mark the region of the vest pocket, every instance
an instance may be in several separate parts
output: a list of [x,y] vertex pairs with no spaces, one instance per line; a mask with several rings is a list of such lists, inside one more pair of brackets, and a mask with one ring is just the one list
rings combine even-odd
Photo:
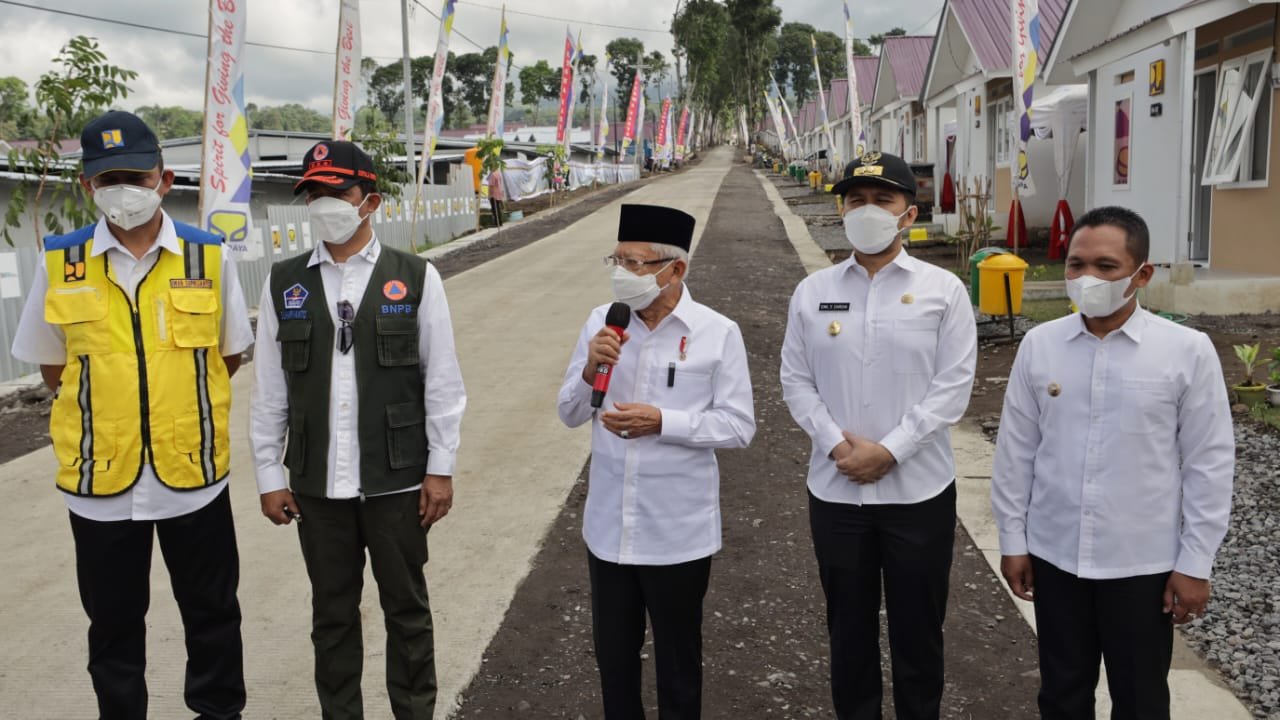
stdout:
[[305,468],[306,450],[307,452],[305,425],[306,412],[299,408],[290,408],[289,413],[287,442],[284,457],[284,465],[292,474],[303,475]]
[[214,347],[218,345],[219,330],[217,313],[219,305],[217,293],[212,289],[179,289],[170,291],[169,299],[173,309],[170,320],[174,346],[185,348]]
[[425,410],[421,398],[413,401],[388,405],[386,411],[388,453],[390,468],[396,470],[417,467],[425,468],[427,457],[427,443],[425,433]]
[[418,324],[416,318],[408,318],[381,316],[376,318],[377,348],[379,365],[386,367],[411,366],[419,364],[418,339]]
[[106,287],[86,285],[75,287],[54,287],[47,292],[45,298],[45,318],[47,322],[60,326],[66,336],[67,355],[88,355],[111,352],[111,335],[108,317],[109,295]]
[[276,336],[281,348],[281,367],[287,372],[303,372],[307,370],[309,365],[309,354],[312,320],[288,320],[280,323]]

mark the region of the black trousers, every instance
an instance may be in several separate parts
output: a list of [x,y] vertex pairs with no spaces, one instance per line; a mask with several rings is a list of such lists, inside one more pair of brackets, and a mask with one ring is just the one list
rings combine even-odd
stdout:
[[359,499],[338,500],[295,495],[302,517],[298,529],[302,552],[312,587],[314,677],[324,720],[356,720],[364,717],[360,682],[364,658],[360,609],[367,549],[378,591],[387,635],[385,650],[387,687],[392,714],[396,720],[431,720],[437,693],[433,640],[433,628],[424,571],[428,556],[426,530],[419,525],[419,492],[405,492]]
[[882,717],[882,679],[880,663],[880,632],[881,578],[887,615],[896,717],[902,720],[938,719],[944,682],[943,632],[955,533],[956,491],[954,482],[940,494],[921,503],[894,505],[857,505],[824,502],[810,494],[810,523],[826,603],[831,652],[831,680],[834,709],[839,720],[876,720]]
[[222,720],[239,718],[245,704],[240,609],[237,598],[239,564],[228,488],[207,506],[195,512],[168,520],[100,522],[69,514],[75,544],[77,577],[82,604],[90,621],[88,669],[96,692],[101,720],[146,720],[148,696],[145,678],[145,641],[153,536],[157,536],[184,627],[187,656],[184,691],[185,704],[201,719]]
[[497,200],[490,198],[490,204],[491,212],[495,222],[495,227],[501,227],[503,223],[502,218],[503,209],[502,208],[503,201]]
[[1095,716],[1095,692],[1099,677],[1099,662],[1104,659],[1113,708],[1111,720],[1169,720],[1170,698],[1167,677],[1171,662],[1173,631],[1170,617],[1162,612],[1162,597],[1169,573],[1108,580],[1088,580],[1065,572],[1045,560],[1032,556],[1041,678],[1039,706],[1043,720],[1092,720]]
[[597,663],[601,678],[605,720],[643,720],[645,716],[641,693],[641,649],[644,643],[646,611],[653,631],[659,713],[660,720],[697,720],[701,715],[702,659],[701,632],[703,604],[709,581],[711,557],[668,566],[621,565],[604,561],[588,552],[592,607],[593,635]]

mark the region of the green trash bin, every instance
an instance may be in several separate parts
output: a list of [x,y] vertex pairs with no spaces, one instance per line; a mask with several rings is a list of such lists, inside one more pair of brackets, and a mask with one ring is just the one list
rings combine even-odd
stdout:
[[980,249],[969,258],[970,281],[970,296],[972,305],[976,307],[980,305],[980,285],[978,264],[987,258],[993,255],[1002,254],[1007,254],[1008,251],[1000,248],[990,247]]

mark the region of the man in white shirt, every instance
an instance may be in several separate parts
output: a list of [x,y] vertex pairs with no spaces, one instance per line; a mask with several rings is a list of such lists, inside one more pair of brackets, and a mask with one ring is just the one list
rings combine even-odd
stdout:
[[[582,330],[559,392],[559,416],[569,428],[592,422],[592,454],[583,528],[591,579],[593,634],[606,720],[643,718],[640,654],[648,615],[654,637],[659,713],[664,718],[700,718],[702,674],[701,637],[702,605],[708,583],[712,555],[721,548],[720,484],[715,448],[746,448],[756,431],[745,345],[736,323],[693,300],[685,284],[695,219],[679,210],[660,206],[622,205],[617,245],[604,262],[613,269],[614,296],[636,314],[621,335],[606,325],[607,305],[594,309]],[[611,381],[599,411],[591,405],[597,367],[611,366]]]
[[1065,260],[1068,293],[1081,312],[1038,326],[1022,339],[1006,390],[992,481],[992,504],[999,530],[1002,572],[1015,596],[1035,603],[1042,683],[1038,701],[1043,719],[1093,719],[1100,658],[1105,660],[1115,718],[1168,718],[1172,627],[1203,615],[1209,597],[1211,564],[1228,527],[1234,467],[1233,426],[1218,356],[1208,336],[1168,321],[1140,308],[1135,293],[1152,279],[1147,225],[1135,212],[1104,206],[1078,219]]
[[351,142],[325,140],[307,151],[304,176],[294,191],[306,192],[312,235],[321,241],[312,253],[275,263],[259,304],[251,433],[263,515],[282,526],[295,519],[311,585],[316,686],[324,718],[363,718],[360,682],[363,656],[359,605],[367,550],[387,628],[386,675],[392,714],[398,720],[431,720],[436,696],[432,622],[424,574],[428,529],[447,514],[453,501],[452,479],[466,397],[455,353],[449,310],[439,272],[421,258],[379,244],[369,219],[381,206],[372,159]]
[[952,273],[908,256],[900,238],[916,217],[914,176],[902,158],[871,152],[850,164],[832,192],[843,197],[843,223],[854,254],[846,262],[814,273],[799,284],[792,297],[781,359],[781,382],[791,415],[813,440],[808,476],[811,529],[827,606],[833,705],[840,720],[881,718],[882,694],[879,641],[882,577],[891,653],[895,712],[901,720],[938,718],[944,681],[942,633],[954,541],[956,490],[949,427],[961,420],[967,406],[976,367],[976,324],[964,286]]
[[171,219],[159,206],[174,182],[174,172],[165,169],[156,136],[139,117],[114,110],[91,121],[82,132],[83,170],[80,180],[103,216],[97,223],[61,236],[43,238],[43,251],[11,349],[15,358],[39,365],[46,384],[56,393],[50,421],[58,485],[67,504],[74,539],[80,600],[89,619],[88,665],[102,718],[146,718],[146,627],[153,542],[157,536],[183,622],[187,652],[184,700],[201,719],[238,719],[245,703],[238,588],[239,564],[228,488],[230,380],[253,336],[234,264],[222,250],[221,238]]

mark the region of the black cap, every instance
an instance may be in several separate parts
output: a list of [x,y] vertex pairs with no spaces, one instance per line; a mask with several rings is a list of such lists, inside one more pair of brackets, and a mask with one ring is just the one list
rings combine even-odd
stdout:
[[872,151],[865,154],[860,158],[854,160],[846,166],[843,179],[834,185],[831,192],[842,197],[850,188],[861,185],[871,185],[886,186],[905,193],[914,200],[916,193],[916,181],[909,165],[899,156]]
[[362,150],[350,141],[333,140],[319,142],[307,152],[303,160],[304,176],[294,187],[294,194],[300,193],[308,183],[315,182],[338,191],[344,191],[360,182],[375,182],[377,177],[372,159]]
[[86,178],[92,178],[105,172],[117,171],[150,172],[160,166],[160,146],[155,134],[148,125],[134,114],[122,111],[110,111],[87,123],[81,134],[83,172]]
[[690,250],[696,220],[690,215],[677,209],[663,206],[634,204],[622,204],[617,242],[646,242],[677,246],[686,252]]

